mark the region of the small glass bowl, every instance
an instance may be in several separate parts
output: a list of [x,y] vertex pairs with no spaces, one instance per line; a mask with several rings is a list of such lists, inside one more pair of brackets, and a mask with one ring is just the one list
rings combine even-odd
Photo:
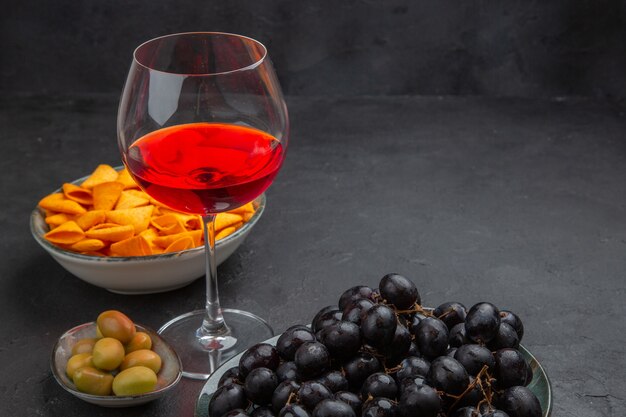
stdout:
[[178,355],[156,332],[139,324],[135,324],[137,331],[148,333],[152,340],[152,349],[162,358],[162,367],[157,376],[157,384],[154,391],[136,396],[105,396],[91,395],[78,391],[65,372],[67,363],[71,355],[72,346],[81,338],[96,338],[96,322],[90,322],[75,327],[67,331],[59,338],[54,347],[51,358],[51,369],[54,377],[61,387],[78,398],[90,403],[106,407],[125,407],[143,404],[159,398],[175,387],[182,377],[182,364]]

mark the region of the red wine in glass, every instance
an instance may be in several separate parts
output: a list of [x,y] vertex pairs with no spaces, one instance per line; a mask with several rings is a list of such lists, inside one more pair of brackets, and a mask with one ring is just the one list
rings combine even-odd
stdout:
[[228,211],[255,199],[269,186],[281,167],[284,155],[282,143],[267,133],[250,127],[216,123],[191,123],[164,128],[150,133],[136,141],[129,149],[125,161],[128,168],[143,189],[158,201],[176,210],[199,215]]

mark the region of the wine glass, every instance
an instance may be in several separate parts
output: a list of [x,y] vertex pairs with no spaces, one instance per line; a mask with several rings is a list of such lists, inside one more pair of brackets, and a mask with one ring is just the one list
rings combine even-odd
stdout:
[[159,332],[171,343],[183,361],[183,375],[197,379],[207,379],[217,365],[254,344],[273,336],[272,328],[261,318],[251,313],[233,309],[224,309],[220,306],[215,258],[215,237],[214,220],[217,213],[228,211],[254,200],[270,185],[281,167],[287,148],[289,126],[287,111],[281,89],[264,45],[250,38],[234,34],[210,32],[194,32],[168,35],[145,42],[136,49],[120,102],[117,125],[118,143],[124,164],[143,190],[160,203],[179,211],[201,215],[203,219],[206,257],[206,308],[178,316],[162,326]]

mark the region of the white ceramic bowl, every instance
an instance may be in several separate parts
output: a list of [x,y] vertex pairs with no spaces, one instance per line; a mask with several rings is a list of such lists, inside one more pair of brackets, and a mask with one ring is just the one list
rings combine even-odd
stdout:
[[[85,255],[63,249],[47,241],[43,236],[49,229],[41,210],[37,208],[31,214],[30,225],[31,231],[36,241],[61,265],[72,274],[89,283],[116,293],[127,294],[145,294],[169,291],[184,286],[205,275],[205,255],[203,246],[188,250],[165,254],[131,257],[102,257]],[[265,195],[263,194],[253,202],[256,208],[254,216],[234,233],[216,242],[216,259],[218,265],[227,259],[243,242],[263,213],[265,206]]]
[[91,322],[80,325],[69,330],[59,338],[53,349],[51,361],[51,368],[54,378],[64,389],[78,398],[90,403],[107,407],[125,407],[143,404],[156,399],[162,396],[179,382],[182,376],[182,367],[180,359],[174,350],[154,331],[141,325],[135,323],[137,330],[148,333],[152,340],[152,349],[162,358],[162,367],[158,374],[157,385],[154,391],[136,396],[101,396],[88,394],[78,391],[67,375],[65,371],[71,352],[72,346],[81,338],[96,338],[96,322]]

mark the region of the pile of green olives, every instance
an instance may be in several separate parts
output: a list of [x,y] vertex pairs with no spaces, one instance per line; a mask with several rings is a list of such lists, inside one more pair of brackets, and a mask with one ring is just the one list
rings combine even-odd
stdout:
[[162,364],[160,356],[152,350],[152,340],[148,334],[137,330],[132,320],[124,314],[115,310],[108,310],[98,315],[96,337],[80,339],[72,347],[71,356],[66,365],[66,373],[79,391],[93,395],[105,396],[109,395],[128,396],[143,394],[154,390],[157,383],[157,376]]

